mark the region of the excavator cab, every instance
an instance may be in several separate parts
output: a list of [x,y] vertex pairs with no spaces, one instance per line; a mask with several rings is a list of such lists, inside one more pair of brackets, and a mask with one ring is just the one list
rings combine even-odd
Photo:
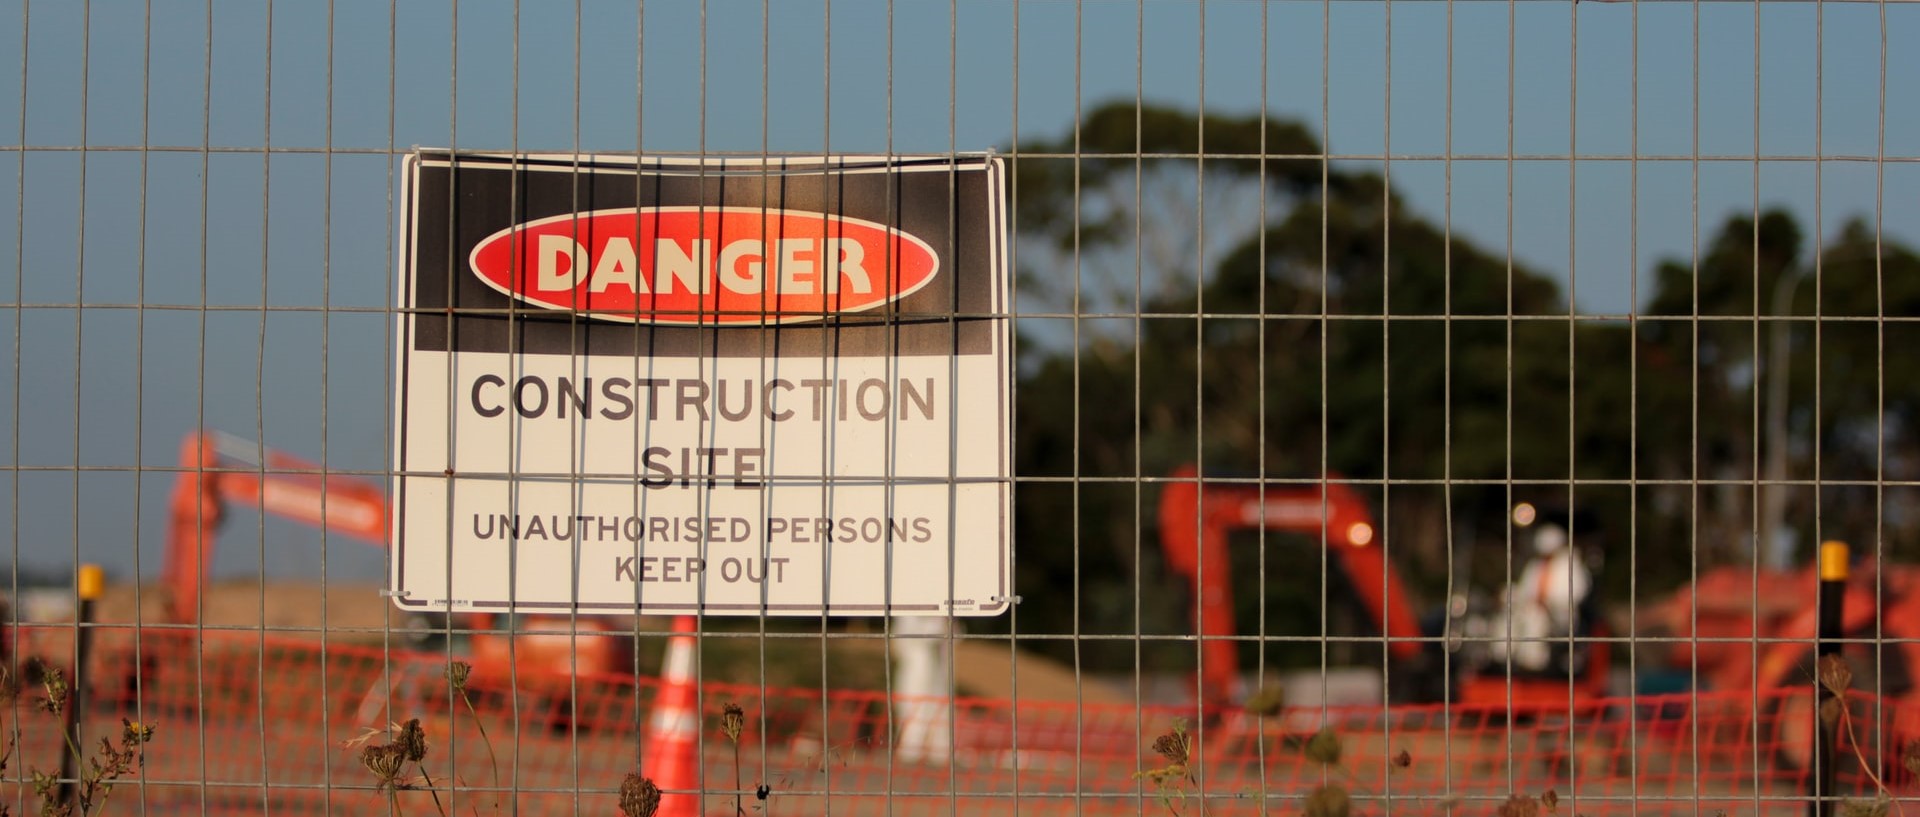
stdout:
[[[1587,512],[1521,502],[1512,508],[1512,536],[1502,541],[1502,551],[1510,542],[1513,556],[1498,554],[1501,571],[1512,575],[1498,597],[1468,590],[1450,598],[1443,626],[1444,646],[1456,668],[1453,699],[1461,703],[1527,709],[1563,708],[1605,695],[1611,666],[1611,652],[1598,583],[1604,563],[1603,535],[1598,518]],[[1468,547],[1454,565],[1455,576],[1470,577],[1475,573],[1470,561],[1480,549]]]

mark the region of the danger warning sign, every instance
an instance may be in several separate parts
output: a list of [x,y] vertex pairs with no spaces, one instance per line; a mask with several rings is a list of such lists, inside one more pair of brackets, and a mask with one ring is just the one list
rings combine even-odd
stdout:
[[1002,163],[992,157],[671,159],[471,154],[421,150],[408,158],[397,330],[392,591],[400,607],[437,610],[738,615],[997,615],[1011,602],[1010,330]]

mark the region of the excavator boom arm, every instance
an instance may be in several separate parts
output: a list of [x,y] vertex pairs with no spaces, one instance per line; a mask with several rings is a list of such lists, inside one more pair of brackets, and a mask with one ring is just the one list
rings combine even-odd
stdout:
[[1228,703],[1242,697],[1238,676],[1231,583],[1233,565],[1227,543],[1235,530],[1260,529],[1289,531],[1321,538],[1379,631],[1388,638],[1388,652],[1401,659],[1415,658],[1420,652],[1418,620],[1402,582],[1376,542],[1371,518],[1360,498],[1348,486],[1332,480],[1315,487],[1205,484],[1190,465],[1175,472],[1163,492],[1160,509],[1161,539],[1169,565],[1194,583],[1196,629],[1202,637],[1201,695],[1207,703]]
[[201,592],[212,557],[216,535],[229,505],[250,507],[384,546],[388,539],[388,508],[382,488],[354,478],[325,475],[318,465],[287,454],[256,448],[210,433],[192,433],[183,440],[180,457],[181,470],[170,499],[170,519],[162,580],[168,591],[168,616],[170,623],[190,623],[198,619]]

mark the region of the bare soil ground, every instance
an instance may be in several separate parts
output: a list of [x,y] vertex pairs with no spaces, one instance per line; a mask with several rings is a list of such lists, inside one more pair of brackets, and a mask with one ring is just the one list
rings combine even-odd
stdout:
[[[402,643],[402,638],[387,631],[407,627],[406,617],[380,594],[381,584],[329,582],[324,590],[315,582],[275,581],[271,582],[222,582],[209,585],[204,598],[201,624],[211,631],[258,634],[263,626],[272,637],[319,641],[324,627],[328,643],[363,644]],[[1024,651],[1014,652],[1006,639],[957,639],[953,671],[962,694],[988,698],[1014,698],[1024,701],[1080,702],[1089,704],[1132,703],[1132,697],[1065,664]],[[728,668],[735,682],[820,687],[823,673],[834,685],[876,688],[884,685],[886,642],[878,638],[827,639],[836,666],[818,667],[819,641],[784,637],[775,640],[771,665],[761,670],[755,638],[710,639],[708,646],[708,666]],[[158,623],[164,619],[165,589],[158,586],[110,585],[95,611],[100,624]],[[102,643],[108,645],[131,638],[131,631],[105,630]],[[652,655],[642,655],[641,665],[644,672],[658,663]],[[642,629],[666,630],[665,621]],[[796,667],[795,656],[811,660]]]
[[[403,626],[404,616],[380,594],[381,584],[328,582],[324,592],[318,582],[274,581],[263,584],[255,582],[221,582],[210,585],[204,595],[201,624],[214,629],[257,630],[263,626],[275,636],[318,640],[320,627],[330,628],[329,639],[380,641],[380,628]],[[157,585],[122,585],[109,585],[97,608],[97,620],[102,623],[162,622],[167,590]]]

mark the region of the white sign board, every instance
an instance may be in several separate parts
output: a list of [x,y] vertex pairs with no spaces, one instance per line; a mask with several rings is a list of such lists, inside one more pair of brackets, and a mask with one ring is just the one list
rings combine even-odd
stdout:
[[1003,165],[993,158],[678,159],[418,153],[406,163],[406,230],[399,290],[392,593],[400,607],[427,610],[738,615],[994,615],[1011,603],[1010,348]]

